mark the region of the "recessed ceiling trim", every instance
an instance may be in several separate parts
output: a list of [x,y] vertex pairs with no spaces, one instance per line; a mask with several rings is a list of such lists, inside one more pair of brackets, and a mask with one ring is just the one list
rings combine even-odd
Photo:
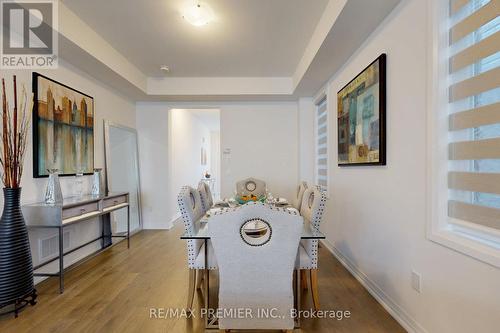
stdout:
[[319,21],[310,40],[298,65],[293,76],[293,88],[295,89],[298,85],[309,67],[313,61],[316,55],[343,9],[347,2],[347,0],[330,0],[326,7],[324,12]]
[[248,78],[238,77],[231,78],[223,77],[196,77],[192,78],[182,77],[169,77],[167,78],[148,78],[147,91],[147,95],[245,95],[289,95],[293,94],[293,87],[292,78],[288,77],[280,77],[276,78],[266,77],[246,77]]
[[[147,81],[147,77],[135,66],[127,60],[125,56],[120,53],[115,49],[95,31],[84,22],[74,13],[70,10],[61,2],[59,2],[59,34],[61,35],[82,49],[82,52],[87,53],[110,68],[122,77],[144,92],[146,91]],[[60,54],[64,57],[64,48]]]
[[401,0],[381,0],[369,5],[363,0],[330,0],[292,77],[148,77],[116,50],[95,31],[62,3],[59,8],[60,13],[59,32],[63,40],[63,45],[59,53],[62,58],[104,83],[114,87],[120,92],[137,101],[173,100],[177,101],[214,100],[222,101],[267,100],[295,100],[299,97],[312,95],[338,70],[390,13]]

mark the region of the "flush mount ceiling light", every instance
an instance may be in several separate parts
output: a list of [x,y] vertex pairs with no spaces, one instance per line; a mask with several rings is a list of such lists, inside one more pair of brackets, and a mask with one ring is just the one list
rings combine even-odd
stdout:
[[197,2],[186,6],[182,11],[182,16],[186,21],[195,26],[202,26],[206,25],[214,19],[214,13],[208,4],[201,2]]

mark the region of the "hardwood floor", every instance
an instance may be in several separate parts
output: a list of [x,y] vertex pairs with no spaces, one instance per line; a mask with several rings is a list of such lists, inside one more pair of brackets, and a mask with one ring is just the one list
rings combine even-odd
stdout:
[[[188,289],[188,271],[186,265],[186,247],[184,241],[179,239],[182,229],[178,226],[169,231],[144,231],[137,234],[131,239],[131,248],[127,251],[125,241],[85,262],[66,273],[65,292],[61,296],[58,292],[58,282],[56,278],[52,278],[37,285],[39,295],[38,304],[22,311],[17,319],[10,315],[0,317],[0,332],[139,332],[143,333],[156,332],[204,332],[204,322],[199,316],[199,311],[194,311],[198,316],[193,319],[180,318],[150,319],[150,308],[185,308]],[[350,319],[302,319],[302,328],[293,332],[405,332],[402,328],[384,309],[326,249],[320,248],[320,266],[318,277],[321,309],[350,311],[351,315]],[[302,292],[302,309],[312,309],[312,302],[309,289]],[[200,306],[201,291],[195,297],[195,308]]]

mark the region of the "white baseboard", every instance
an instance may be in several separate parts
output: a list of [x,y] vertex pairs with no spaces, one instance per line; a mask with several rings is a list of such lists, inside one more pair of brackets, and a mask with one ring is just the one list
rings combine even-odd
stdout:
[[150,230],[168,230],[172,229],[175,223],[181,218],[181,214],[179,213],[177,213],[177,214],[173,216],[171,220],[164,226],[158,226],[158,224],[154,224],[153,223],[154,227],[149,227],[143,229]]
[[164,225],[163,225],[159,223],[152,223],[152,225],[151,226],[146,224],[143,226],[143,230],[170,230],[173,226],[173,222],[171,221]]
[[321,240],[322,245],[330,251],[337,259],[365,288],[389,313],[403,328],[409,332],[416,333],[427,333],[427,331],[419,324],[401,307],[390,298],[377,284],[372,281],[351,261],[346,257],[331,243],[325,239],[326,240]]
[[175,224],[180,223],[182,224],[181,215],[180,213],[179,213],[175,215],[172,219],[170,223],[171,225],[172,228]]

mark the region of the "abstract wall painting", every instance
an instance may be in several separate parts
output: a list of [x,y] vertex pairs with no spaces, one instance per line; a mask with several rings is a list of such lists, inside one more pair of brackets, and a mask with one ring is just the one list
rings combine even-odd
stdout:
[[386,54],[382,54],[344,87],[337,93],[338,113],[338,166],[381,165],[386,165],[386,148],[385,127],[386,105]]
[[60,175],[65,176],[75,175],[77,173],[92,174],[94,166],[94,102],[92,97],[42,75],[38,73],[33,73],[33,91],[35,99],[33,113],[33,176],[36,178],[48,176],[47,169],[58,169]]

